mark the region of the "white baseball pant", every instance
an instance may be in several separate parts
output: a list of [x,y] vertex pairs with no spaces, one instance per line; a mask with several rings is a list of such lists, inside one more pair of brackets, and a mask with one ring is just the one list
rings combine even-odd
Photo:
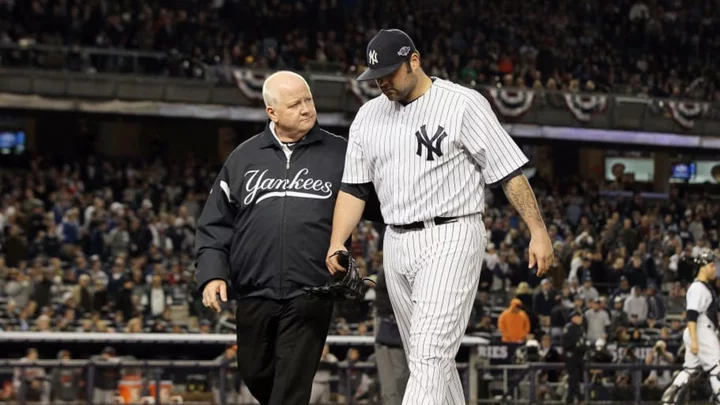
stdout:
[[427,220],[423,230],[405,230],[388,227],[385,238],[384,260],[389,296],[397,319],[407,358],[410,374],[402,405],[459,405],[465,403],[464,393],[455,361],[469,318],[478,287],[481,268],[487,241],[485,227],[479,215],[458,218],[456,222],[439,225]]

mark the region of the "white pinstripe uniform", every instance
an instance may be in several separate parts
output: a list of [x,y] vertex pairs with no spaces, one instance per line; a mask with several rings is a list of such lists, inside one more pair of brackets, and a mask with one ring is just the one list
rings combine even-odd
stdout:
[[[484,207],[484,184],[498,182],[525,164],[527,158],[499,123],[486,99],[476,91],[435,77],[433,84],[425,94],[407,105],[391,101],[383,94],[362,106],[351,126],[343,182],[353,184],[373,182],[379,198],[383,217],[388,225],[384,246],[385,268],[390,299],[397,317],[411,373],[402,405],[420,405],[461,404],[465,402],[461,383],[454,360],[467,324],[477,289],[486,242],[485,228],[481,218]],[[391,225],[406,225],[420,221],[424,222],[424,228],[413,230],[400,229]],[[450,223],[435,225],[435,217],[458,217]]]

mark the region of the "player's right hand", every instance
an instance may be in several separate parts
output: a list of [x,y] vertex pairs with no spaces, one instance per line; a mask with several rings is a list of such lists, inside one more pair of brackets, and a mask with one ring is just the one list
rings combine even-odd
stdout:
[[699,352],[699,346],[697,342],[691,342],[689,348],[692,354],[697,355]]
[[335,252],[340,251],[348,251],[343,244],[339,246],[330,246],[330,247],[326,256],[326,265],[329,271],[333,276],[337,273],[347,271],[344,267],[339,264],[338,255],[335,255]]
[[216,279],[211,281],[207,283],[203,290],[203,297],[202,302],[205,307],[210,307],[214,309],[219,313],[221,312],[221,305],[218,299],[218,294],[222,302],[227,302],[227,284],[224,280]]

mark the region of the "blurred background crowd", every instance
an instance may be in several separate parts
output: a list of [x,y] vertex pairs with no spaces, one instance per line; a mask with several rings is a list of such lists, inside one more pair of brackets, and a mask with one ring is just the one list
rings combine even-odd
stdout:
[[[0,171],[0,302],[0,329],[5,331],[131,333],[233,333],[233,302],[220,314],[204,309],[194,279],[192,256],[195,223],[216,167],[189,159],[184,166],[166,166],[160,161],[117,164],[107,160],[92,159],[56,166],[36,158],[29,169]],[[645,201],[638,193],[629,199],[600,196],[603,190],[615,188],[615,184],[597,184],[572,177],[552,182],[535,175],[532,179],[555,248],[556,259],[548,278],[539,279],[528,269],[526,252],[530,233],[499,189],[488,188],[485,218],[489,241],[474,311],[466,333],[489,338],[492,343],[518,345],[515,361],[529,361],[528,352],[535,353],[538,360],[562,362],[561,335],[572,311],[582,311],[589,344],[600,349],[614,348],[606,360],[614,362],[671,362],[679,358],[686,288],[694,274],[682,259],[703,248],[718,249],[718,225],[720,209],[703,195],[685,195],[673,188],[667,201]],[[337,304],[332,335],[373,335],[374,290],[369,290],[364,301]],[[364,222],[354,231],[352,251],[363,273],[373,278],[382,267],[382,224]],[[649,353],[633,354],[636,348],[649,346],[666,349],[648,360]],[[656,372],[650,381],[662,384]],[[550,374],[549,383],[559,378]]]
[[[412,33],[419,44],[426,70],[431,74],[469,84],[494,84],[538,89],[620,93],[629,95],[719,100],[717,57],[720,53],[720,25],[709,2],[665,0],[574,1],[570,0],[508,2],[455,0],[444,4],[434,1],[282,0],[203,0],[190,3],[149,0],[34,0],[30,1],[4,0],[0,2],[0,47],[5,65],[40,67],[88,72],[127,72],[205,78],[227,78],[222,67],[243,66],[259,69],[309,69],[353,74],[364,67],[366,42],[381,28],[396,27]],[[26,51],[34,44],[61,46],[82,46],[150,52],[136,63],[130,58],[86,54],[79,49]]]
[[[194,279],[193,246],[195,224],[216,168],[190,159],[184,166],[164,166],[161,161],[120,164],[92,159],[56,167],[38,159],[31,162],[31,170],[0,171],[2,191],[0,217],[0,298],[3,302],[0,319],[2,330],[45,331],[213,333],[231,327],[232,307],[220,316],[203,308]],[[701,196],[682,195],[674,188],[668,201],[646,201],[638,194],[631,198],[611,198],[599,196],[606,185],[576,179],[548,182],[538,176],[532,178],[557,254],[548,279],[539,280],[527,266],[528,229],[498,189],[489,189],[485,221],[489,239],[476,307],[467,332],[501,338],[505,342],[524,342],[529,334],[538,335],[564,327],[572,310],[607,311],[607,321],[587,318],[591,338],[622,342],[654,338],[653,333],[675,339],[683,324],[667,320],[682,314],[685,288],[694,275],[682,259],[704,248],[717,249],[720,208]],[[382,224],[362,223],[353,234],[352,252],[366,276],[374,276],[382,266]],[[338,304],[336,333],[372,333],[371,317],[374,292],[370,289],[364,302]],[[517,331],[518,321],[502,322],[503,317],[517,317],[514,307],[521,307],[528,319],[527,328]]]
[[[471,86],[481,85],[720,101],[716,63],[720,58],[720,24],[711,2],[666,0],[527,0],[522,2],[401,0],[199,0],[190,2],[157,0],[0,0],[0,67],[58,70],[90,74],[115,73],[231,82],[231,68],[285,69],[355,75],[364,68],[366,43],[379,29],[394,27],[411,32],[421,51],[425,71]],[[194,276],[193,255],[195,224],[219,165],[189,156],[179,164],[160,159],[112,159],[102,156],[52,161],[36,156],[23,161],[24,168],[0,167],[0,331],[130,333],[233,334],[233,300],[219,314],[204,309]],[[567,173],[548,179],[537,173],[530,178],[555,247],[556,260],[547,278],[537,278],[527,266],[529,231],[499,189],[487,188],[485,218],[489,241],[475,305],[465,333],[490,339],[490,346],[511,348],[502,359],[489,356],[491,362],[564,362],[560,338],[572,312],[581,312],[588,340],[588,361],[672,365],[682,361],[685,295],[694,274],[684,259],[706,248],[718,251],[720,210],[714,196],[671,185],[668,195],[655,199],[636,192],[628,196],[617,191],[637,191],[642,187],[625,180],[598,182]],[[371,288],[363,301],[337,304],[331,335],[374,335],[375,291]],[[376,277],[383,265],[383,224],[364,222],[354,231],[352,252],[365,276]],[[44,400],[65,388],[67,397],[78,397],[81,377],[37,368],[24,375]],[[591,371],[592,398],[622,400],[632,395],[629,373]],[[353,346],[325,353],[317,381],[328,385],[338,361],[372,361],[372,354]],[[373,375],[352,369],[347,375],[357,400],[369,400],[378,386]],[[656,399],[673,374],[669,371],[649,371],[642,374],[643,399]],[[562,399],[562,372],[544,372],[536,389],[542,399]],[[118,374],[98,375],[100,397],[115,389]],[[108,347],[97,358],[115,359],[115,348]],[[227,348],[218,358],[232,363],[233,348]],[[38,359],[38,350],[27,350],[25,360]],[[70,352],[59,352],[58,358],[72,358]]]

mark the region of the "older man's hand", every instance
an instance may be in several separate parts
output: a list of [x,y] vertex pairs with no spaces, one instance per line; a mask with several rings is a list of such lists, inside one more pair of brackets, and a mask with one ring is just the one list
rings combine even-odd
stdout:
[[203,297],[202,302],[205,307],[210,307],[214,309],[219,313],[221,312],[221,305],[218,299],[218,294],[222,302],[227,302],[227,284],[224,280],[216,279],[208,282],[203,290]]

